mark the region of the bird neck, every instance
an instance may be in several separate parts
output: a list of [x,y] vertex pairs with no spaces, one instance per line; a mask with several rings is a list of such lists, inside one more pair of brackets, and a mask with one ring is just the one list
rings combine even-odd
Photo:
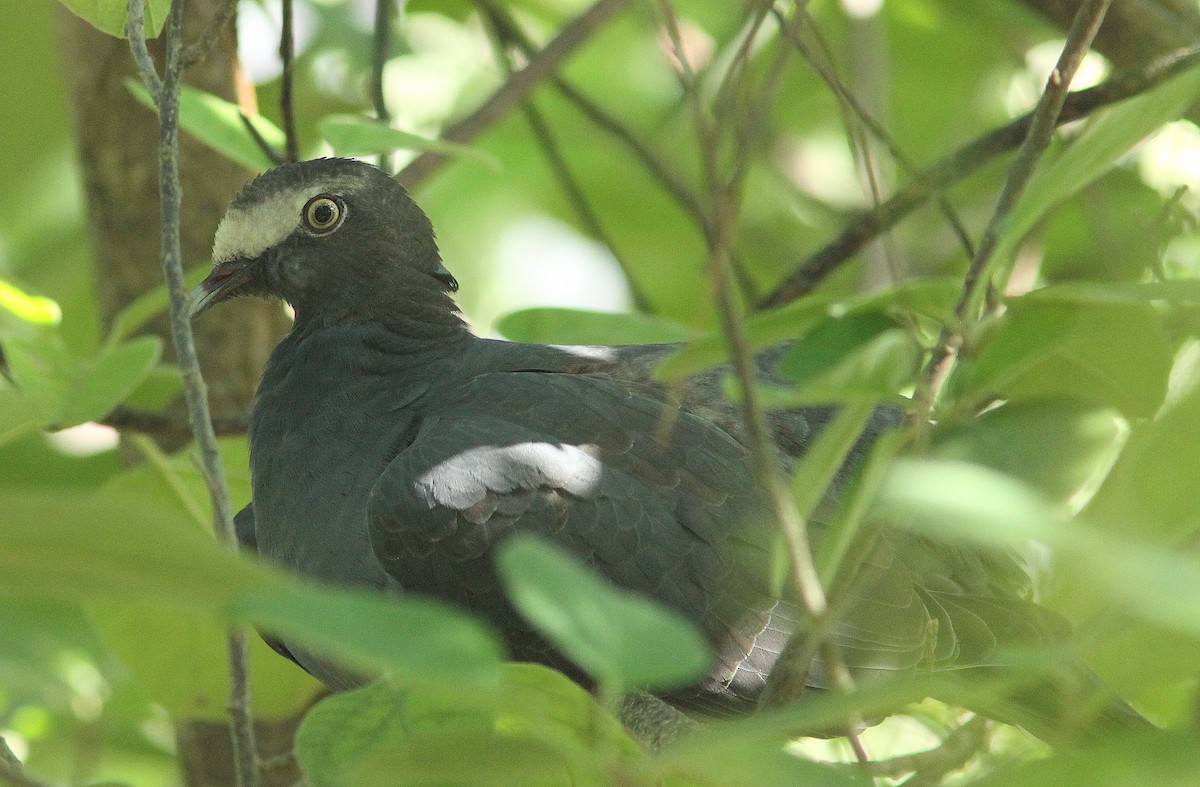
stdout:
[[293,332],[298,338],[341,327],[362,326],[362,335],[372,337],[372,343],[392,354],[417,355],[429,350],[443,352],[474,339],[455,302],[446,292],[425,288],[417,290],[409,289],[381,288],[360,295],[342,309],[332,308],[332,304],[324,303],[318,308],[306,308],[304,304],[297,304]]

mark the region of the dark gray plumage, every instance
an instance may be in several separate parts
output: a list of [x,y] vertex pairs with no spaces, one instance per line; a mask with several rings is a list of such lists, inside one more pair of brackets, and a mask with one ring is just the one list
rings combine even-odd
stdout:
[[[470,334],[449,294],[458,286],[440,262],[430,222],[397,183],[373,166],[348,160],[331,159],[284,165],[256,179],[234,200],[216,238],[217,266],[197,292],[197,311],[239,295],[285,298],[296,310],[295,326],[270,357],[249,423],[254,503],[237,517],[241,540],[281,565],[311,578],[384,590],[432,594],[467,606],[501,630],[515,659],[543,661],[583,678],[534,634],[507,605],[490,561],[495,545],[515,530],[537,533],[577,554],[614,582],[663,602],[701,626],[718,656],[707,680],[670,698],[682,707],[708,712],[751,707],[787,638],[804,621],[797,604],[772,597],[769,573],[775,530],[755,487],[736,409],[721,396],[715,373],[693,380],[665,438],[659,434],[668,405],[649,373],[670,346],[553,347],[484,340]],[[846,662],[860,675],[881,670],[992,665],[1000,642],[1042,639],[1057,623],[1026,600],[1028,577],[1007,554],[965,551],[902,533],[885,532],[860,566],[834,638]],[[770,425],[791,464],[830,415],[827,408],[774,413]],[[351,684],[354,678],[311,655],[279,648],[333,688]],[[867,438],[895,424],[894,413],[880,410]],[[809,683],[825,684],[818,667]],[[769,375],[770,353],[760,363]]]

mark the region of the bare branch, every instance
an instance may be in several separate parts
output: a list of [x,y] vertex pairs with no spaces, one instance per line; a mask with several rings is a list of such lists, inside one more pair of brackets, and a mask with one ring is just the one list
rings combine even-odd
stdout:
[[[509,79],[481,106],[469,115],[448,128],[442,136],[445,141],[460,143],[468,142],[496,123],[524,100],[534,87],[555,75],[565,59],[588,40],[605,23],[631,4],[634,0],[598,0],[593,6],[566,25],[555,38],[529,60],[526,66]],[[398,180],[409,189],[426,179],[446,163],[446,155],[427,150],[409,163],[397,176]]]
[[1073,77],[1097,32],[1112,0],[1089,0],[1079,8],[1063,50],[1033,114],[1026,137],[1011,168],[995,209],[965,276],[962,295],[954,311],[955,325],[944,327],[938,344],[917,387],[913,417],[917,424],[927,423],[942,383],[952,368],[967,326],[976,320],[997,263],[994,253],[1003,229],[1032,176],[1037,163],[1050,144]]
[[[802,262],[765,298],[758,303],[759,308],[777,307],[809,293],[827,276],[851,258],[867,243],[927,202],[931,197],[977,171],[990,161],[1021,144],[1031,125],[1034,113],[1029,113],[970,142],[934,164],[876,208],[862,213],[833,240]],[[1094,87],[1069,93],[1057,120],[1060,125],[1078,120],[1102,108],[1148,91],[1200,63],[1200,47],[1189,47],[1157,60],[1140,69],[1121,73]]]
[[293,101],[294,89],[294,22],[293,15],[294,5],[293,0],[282,0],[282,8],[279,53],[282,64],[280,106],[281,118],[286,141],[285,153],[287,161],[295,162],[299,160],[298,143],[295,122]]
[[[373,34],[372,68],[370,83],[370,90],[376,118],[383,125],[389,125],[391,116],[386,104],[384,92],[384,72],[390,49],[391,29],[395,11],[395,0],[376,0]],[[378,165],[386,171],[391,172],[392,153],[384,152],[379,155]]]
[[234,17],[237,7],[237,0],[225,0],[224,4],[218,8],[203,31],[193,43],[185,47],[181,56],[181,61],[185,70],[191,66],[206,59],[213,49],[221,34]]

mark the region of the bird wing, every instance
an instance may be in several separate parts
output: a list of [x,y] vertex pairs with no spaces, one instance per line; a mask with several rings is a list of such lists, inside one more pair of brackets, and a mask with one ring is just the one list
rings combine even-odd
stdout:
[[650,387],[600,376],[529,372],[481,374],[440,402],[421,422],[412,441],[392,459],[372,489],[368,510],[371,543],[385,570],[407,589],[435,594],[465,604],[498,624],[519,658],[539,657],[520,650],[537,647],[505,603],[491,564],[491,549],[515,530],[538,534],[574,553],[618,585],[657,599],[702,627],[717,651],[719,680],[728,680],[752,651],[776,604],[769,591],[770,552],[774,533],[755,487],[746,449],[723,430],[694,415],[665,406]]

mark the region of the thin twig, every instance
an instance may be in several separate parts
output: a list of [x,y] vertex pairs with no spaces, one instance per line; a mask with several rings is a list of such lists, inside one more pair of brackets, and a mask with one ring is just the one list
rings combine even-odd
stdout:
[[[163,271],[168,286],[171,333],[181,374],[190,423],[198,444],[208,486],[217,536],[229,549],[236,549],[236,537],[229,501],[228,489],[208,406],[206,389],[200,370],[191,328],[187,289],[182,267],[180,243],[181,194],[179,174],[179,99],[182,76],[182,31],[184,0],[173,0],[164,26],[165,64],[157,95],[160,129],[158,154],[161,209],[161,250]],[[258,781],[253,723],[250,713],[245,633],[233,629],[228,642],[231,677],[230,711],[232,720],[236,775],[239,787],[257,787]],[[144,0],[129,0],[130,38],[136,56],[139,41],[144,49]],[[149,90],[153,82],[143,73]]]
[[51,787],[49,783],[42,781],[31,776],[26,772],[23,765],[9,747],[4,738],[0,736],[0,781],[16,787]]
[[239,117],[243,125],[252,139],[264,154],[276,165],[283,164],[286,160],[285,156],[275,149],[262,135],[258,129],[253,123],[248,115],[243,112],[239,112]]
[[181,62],[185,70],[191,66],[207,58],[215,46],[222,33],[233,18],[237,8],[237,0],[226,0],[223,4],[217,8],[205,28],[193,43],[186,46],[181,55]]
[[144,1],[129,0],[125,32],[130,44],[131,52],[139,75],[155,103],[157,104],[161,101],[162,82],[147,45],[145,31],[145,10]]
[[[622,270],[634,304],[639,311],[653,312],[653,304],[642,291],[634,275],[633,268],[619,252],[615,243],[604,227],[578,180],[571,171],[562,150],[547,121],[531,100],[527,100],[521,108],[534,136],[565,194],[589,234],[596,238],[610,250]],[[520,45],[512,40],[505,20],[496,16],[492,7],[485,5],[483,11],[495,40],[497,52],[503,66],[511,75],[513,67],[512,59],[507,51],[509,45]]]
[[[896,224],[935,195],[977,171],[993,159],[1020,145],[1027,135],[1033,116],[1029,113],[970,142],[934,164],[880,205],[859,215],[833,240],[799,264],[768,296],[759,302],[759,308],[777,307],[808,294],[831,273],[851,258],[867,243]],[[1057,120],[1059,125],[1081,119],[1104,107],[1146,92],[1200,63],[1200,46],[1180,50],[1137,70],[1121,73],[1094,87],[1069,93]]]
[[[468,142],[503,118],[539,84],[555,75],[565,59],[585,43],[608,21],[631,4],[634,0],[598,0],[594,5],[567,24],[554,39],[529,60],[525,67],[513,75],[482,105],[466,117],[447,128],[441,137],[446,141],[460,143]],[[447,162],[447,157],[443,154],[426,150],[406,166],[397,176],[398,180],[410,189],[431,175]]]
[[[384,95],[384,72],[390,51],[391,30],[395,9],[395,0],[376,0],[373,36],[372,69],[370,84],[370,90],[376,118],[382,125],[389,125],[391,117]],[[392,154],[387,151],[379,154],[378,166],[390,173]]]
[[1012,212],[1033,175],[1036,165],[1051,142],[1071,81],[1098,31],[1112,0],[1089,0],[1080,7],[1056,66],[1050,73],[1043,93],[1034,112],[1026,137],[1011,168],[995,209],[965,276],[962,295],[955,308],[952,324],[945,327],[914,395],[913,419],[916,424],[927,424],[940,389],[953,366],[969,325],[979,318],[980,306],[995,271],[997,260],[993,253]]
[[[913,178],[922,178],[921,170],[883,126],[846,86],[829,64],[829,56],[819,58],[806,41],[795,17],[789,18],[775,7],[772,11],[783,30],[784,37],[790,42],[840,101],[852,111],[858,120],[886,149],[899,166]],[[967,231],[957,213],[941,191],[937,190],[934,194],[940,208],[969,257],[974,256],[975,250]],[[805,11],[797,11],[797,15],[806,18],[811,29],[816,30],[812,17]]]
[[[808,538],[807,524],[782,472],[777,448],[768,428],[757,387],[758,376],[754,356],[742,326],[732,288],[730,257],[739,217],[752,140],[762,127],[761,118],[774,94],[787,51],[783,47],[769,71],[758,99],[744,121],[735,126],[734,159],[729,178],[721,178],[719,157],[720,143],[718,126],[705,109],[696,88],[695,75],[686,56],[673,9],[665,1],[660,5],[668,35],[675,49],[681,83],[691,109],[702,155],[707,189],[713,200],[713,218],[716,234],[709,265],[712,292],[722,331],[728,341],[756,483],[766,496],[772,514],[785,539],[791,561],[793,588],[811,626],[806,633],[794,635],[785,650],[785,655],[798,649],[810,652],[794,670],[781,654],[771,674],[800,675],[799,684],[802,691],[813,658],[818,650],[831,684],[846,692],[854,690],[853,680],[831,640],[812,633],[826,631],[829,612],[828,600],[818,574]],[[850,720],[844,732],[858,758],[864,762],[868,756]],[[769,680],[766,693],[769,697],[778,684]],[[742,48],[739,56],[748,56],[749,48]]]
[[870,774],[875,777],[896,778],[911,773],[915,775],[904,784],[914,787],[919,784],[938,784],[945,775],[962,767],[987,747],[990,720],[982,716],[974,716],[953,730],[933,749],[871,762],[865,765]]
[[298,143],[294,112],[294,7],[293,0],[281,0],[281,23],[279,53],[282,65],[280,103],[281,119],[286,141],[286,157],[288,161],[294,162],[299,160]]

